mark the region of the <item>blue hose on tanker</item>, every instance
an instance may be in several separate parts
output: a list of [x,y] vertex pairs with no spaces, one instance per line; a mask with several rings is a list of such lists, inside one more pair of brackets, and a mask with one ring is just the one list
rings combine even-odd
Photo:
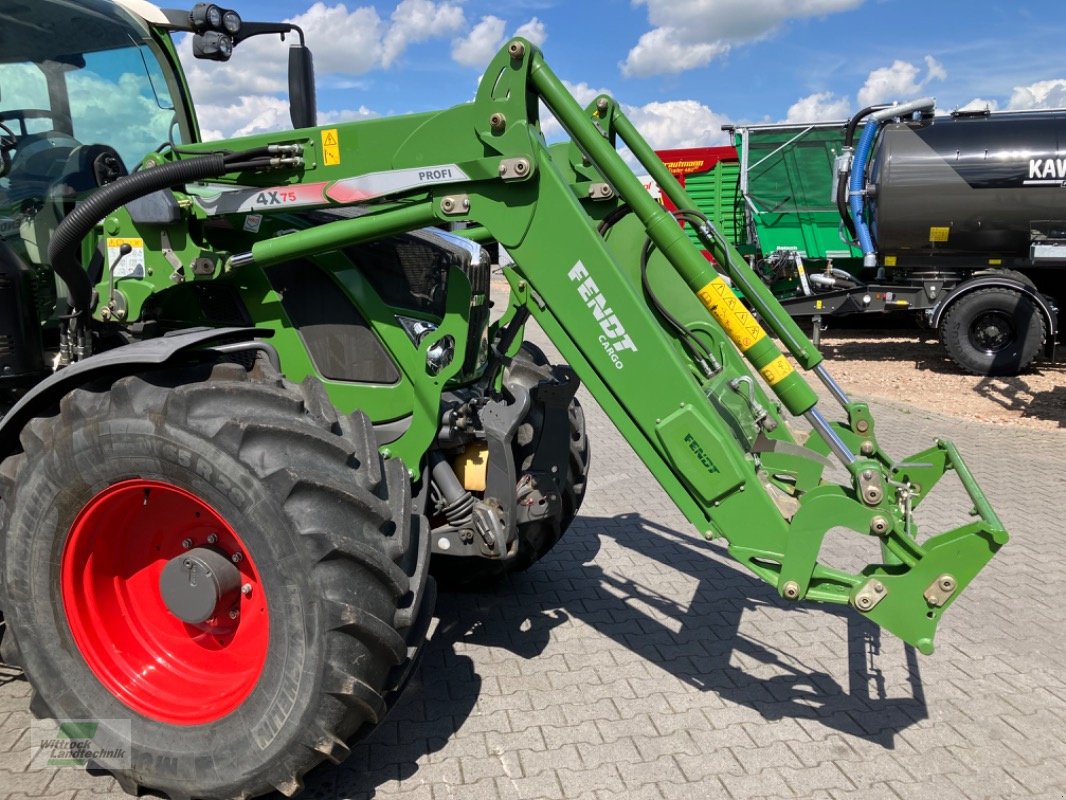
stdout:
[[871,234],[864,217],[864,195],[866,166],[873,142],[880,127],[879,121],[870,120],[865,124],[855,155],[851,170],[849,184],[849,206],[858,240],[866,261],[876,257]]

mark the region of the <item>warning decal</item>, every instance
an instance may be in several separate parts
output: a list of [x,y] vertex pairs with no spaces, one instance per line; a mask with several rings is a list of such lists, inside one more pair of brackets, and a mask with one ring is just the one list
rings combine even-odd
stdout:
[[929,241],[934,243],[939,242],[945,242],[949,241],[950,227],[931,226],[929,229]]
[[793,368],[783,355],[779,356],[760,369],[759,371],[762,376],[771,387],[776,385],[794,372]]
[[748,310],[721,277],[716,277],[706,285],[696,294],[741,351],[745,352],[766,337],[766,333]]
[[[107,238],[107,263],[113,274],[113,279],[130,278],[143,278],[145,274],[145,255],[143,238]],[[124,255],[122,251],[123,245],[128,245],[130,249]]]
[[321,131],[323,159],[324,166],[332,166],[339,165],[341,162],[338,133],[337,129],[325,129]]

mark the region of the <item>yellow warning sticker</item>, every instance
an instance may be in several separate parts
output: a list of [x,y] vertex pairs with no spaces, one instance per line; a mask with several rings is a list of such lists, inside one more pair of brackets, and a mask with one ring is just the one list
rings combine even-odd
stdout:
[[815,309],[818,310],[822,310],[824,305],[824,301],[820,299],[816,299],[818,300],[815,300]]
[[110,237],[106,240],[108,265],[111,270],[113,279],[132,278],[143,278],[145,274],[145,251],[143,238],[126,238]]
[[950,227],[943,227],[933,226],[929,228],[929,242],[945,242],[949,241]]
[[745,352],[767,336],[765,331],[721,277],[716,277],[696,293],[701,301],[741,351]]
[[339,138],[337,129],[325,129],[321,131],[323,159],[324,166],[332,166],[339,165],[341,161],[339,143]]
[[795,370],[782,354],[758,371],[771,387],[774,386],[791,375]]
[[891,267],[895,267],[897,264],[897,257],[894,255],[885,256],[884,263],[885,261],[885,266]]

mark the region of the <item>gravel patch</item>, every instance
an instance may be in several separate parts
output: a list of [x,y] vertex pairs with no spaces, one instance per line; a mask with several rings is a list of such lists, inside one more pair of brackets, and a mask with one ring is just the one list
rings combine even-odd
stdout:
[[[1066,362],[1050,363],[1039,359],[1024,373],[1015,377],[980,377],[966,373],[953,363],[936,338],[923,338],[917,331],[864,329],[832,330],[823,333],[821,347],[831,373],[846,391],[857,397],[887,401],[957,417],[999,425],[1051,430],[1066,429]],[[1066,354],[1060,346],[1060,357]]]

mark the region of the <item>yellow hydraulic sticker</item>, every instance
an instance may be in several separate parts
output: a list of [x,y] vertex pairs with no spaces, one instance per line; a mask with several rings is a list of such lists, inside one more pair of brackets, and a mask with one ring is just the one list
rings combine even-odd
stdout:
[[341,161],[339,145],[338,129],[325,129],[321,131],[323,159],[324,166],[331,166],[340,165]]
[[758,371],[771,387],[777,384],[789,376],[794,372],[793,368],[783,355],[780,355]]
[[897,264],[897,258],[894,254],[889,256],[885,256],[884,263],[885,261],[885,266],[891,267],[895,267]]
[[701,301],[741,351],[745,352],[766,337],[766,333],[748,310],[721,277],[716,277],[696,293]]
[[106,240],[108,265],[114,279],[131,278],[143,278],[145,274],[145,251],[143,238],[124,238],[110,237]]
[[933,226],[929,228],[929,242],[946,242],[949,240],[950,228]]

